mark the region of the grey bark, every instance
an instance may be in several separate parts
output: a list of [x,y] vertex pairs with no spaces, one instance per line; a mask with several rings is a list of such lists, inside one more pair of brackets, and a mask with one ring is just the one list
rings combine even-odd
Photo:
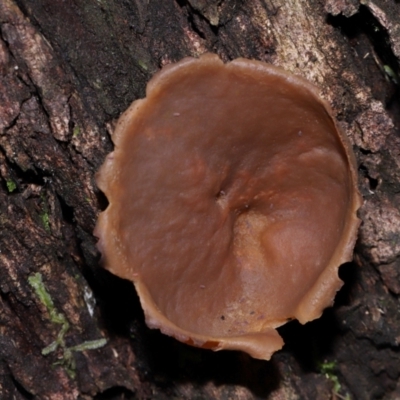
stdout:
[[[0,398],[5,399],[311,399],[400,399],[400,303],[400,138],[399,64],[400,54],[399,2],[386,0],[133,0],[129,1],[83,0],[0,0]],[[146,82],[162,65],[208,51],[217,52],[224,61],[244,56],[272,63],[304,77],[318,85],[353,144],[359,164],[360,190],[365,200],[360,215],[363,221],[354,261],[340,269],[345,284],[332,309],[326,311],[321,319],[303,326],[292,322],[281,330],[287,345],[268,362],[257,361],[238,353],[215,353],[186,346],[146,328],[133,286],[101,270],[92,232],[98,213],[108,204],[94,184],[94,175],[112,146],[110,138],[116,118],[134,100],[144,96]]]

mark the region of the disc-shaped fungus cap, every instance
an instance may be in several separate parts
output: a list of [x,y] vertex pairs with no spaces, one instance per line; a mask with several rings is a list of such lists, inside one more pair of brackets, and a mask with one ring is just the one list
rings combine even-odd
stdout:
[[118,121],[113,138],[115,149],[107,158],[97,176],[97,184],[110,201],[107,209],[100,215],[95,231],[106,268],[116,275],[134,281],[148,325],[191,345],[217,350],[226,349],[243,350],[255,358],[268,359],[284,344],[275,328],[296,317],[302,324],[320,316],[324,308],[332,304],[336,292],[343,283],[338,277],[338,266],[351,259],[359,222],[356,213],[361,201],[356,186],[356,173],[354,156],[346,137],[335,122],[329,107],[318,95],[316,88],[305,80],[262,62],[240,59],[224,64],[216,55],[206,54],[198,59],[188,58],[163,68],[148,84],[146,98],[134,102]]

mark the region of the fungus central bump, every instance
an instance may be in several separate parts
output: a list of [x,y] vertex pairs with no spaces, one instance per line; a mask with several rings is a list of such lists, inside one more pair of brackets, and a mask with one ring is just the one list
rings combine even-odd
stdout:
[[326,103],[318,97],[316,88],[304,80],[264,63],[240,59],[225,64],[215,55],[207,54],[198,59],[189,58],[166,67],[148,83],[146,99],[134,102],[119,120],[113,138],[115,149],[98,174],[97,183],[109,199],[109,206],[100,216],[95,230],[106,268],[117,275],[133,281],[138,292],[148,325],[189,344],[206,348],[242,350],[257,358],[267,359],[284,344],[275,328],[294,318],[304,323],[320,316],[324,308],[330,305],[342,283],[337,274],[338,266],[351,258],[359,222],[355,214],[361,202],[357,189],[353,154],[345,136],[337,126]]

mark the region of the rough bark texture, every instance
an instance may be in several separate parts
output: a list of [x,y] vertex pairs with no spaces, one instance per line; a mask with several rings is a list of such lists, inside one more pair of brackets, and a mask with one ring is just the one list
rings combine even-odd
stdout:
[[[391,0],[131,0],[117,2],[104,0],[0,0],[0,399],[326,399],[400,399],[400,137],[399,70],[400,52],[400,2]],[[97,213],[107,205],[103,195],[95,187],[94,174],[112,147],[110,137],[116,117],[134,100],[143,96],[147,80],[164,64],[208,51],[217,52],[225,61],[242,56],[270,62],[317,83],[352,142],[359,162],[360,188],[366,202],[359,213],[363,220],[354,263],[342,267],[341,274],[346,283],[333,307],[321,319],[303,326],[292,322],[281,330],[287,345],[268,362],[257,361],[238,353],[217,353],[191,348],[146,328],[133,286],[101,270],[92,232]],[[42,276],[41,294],[31,283]]]

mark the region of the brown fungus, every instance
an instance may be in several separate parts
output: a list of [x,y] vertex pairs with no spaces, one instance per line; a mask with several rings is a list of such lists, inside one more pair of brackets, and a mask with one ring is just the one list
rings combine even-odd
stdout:
[[275,329],[294,317],[303,324],[320,316],[324,308],[332,304],[336,292],[343,283],[338,277],[338,266],[351,259],[359,222],[356,213],[361,201],[356,186],[355,160],[346,137],[335,123],[328,105],[318,96],[317,89],[307,81],[265,63],[241,59],[224,64],[216,55],[206,54],[198,59],[188,58],[164,68],[148,83],[146,98],[134,102],[118,121],[113,138],[115,149],[107,158],[97,177],[98,184],[109,200],[109,207],[100,215],[95,231],[106,268],[116,275],[133,281],[144,309],[147,325],[188,344],[215,350],[227,349],[242,350],[256,358],[269,359],[284,343]]

